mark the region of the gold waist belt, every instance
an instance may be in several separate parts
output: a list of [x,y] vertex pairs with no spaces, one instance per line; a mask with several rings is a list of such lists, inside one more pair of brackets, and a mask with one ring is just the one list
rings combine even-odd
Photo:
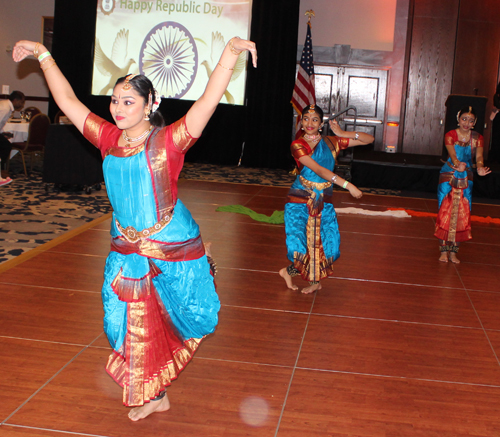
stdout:
[[299,176],[300,180],[300,181],[304,187],[308,189],[312,189],[323,190],[332,186],[332,183],[330,182],[318,183],[310,181],[306,179],[302,176]]
[[116,226],[125,239],[131,243],[135,243],[142,239],[148,238],[156,234],[165,228],[170,222],[172,218],[173,211],[169,211],[160,221],[156,223],[152,226],[144,229],[140,231],[136,230],[134,227],[130,226],[123,228],[120,224],[116,218],[115,220]]

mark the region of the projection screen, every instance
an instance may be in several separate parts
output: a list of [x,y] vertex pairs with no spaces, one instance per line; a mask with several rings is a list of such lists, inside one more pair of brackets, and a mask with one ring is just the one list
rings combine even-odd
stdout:
[[[163,98],[197,100],[203,92],[209,77],[229,39],[234,36],[249,39],[251,12],[251,0],[217,0],[211,1],[189,0],[156,0],[152,1],[136,0],[98,0],[97,8],[92,89],[92,95],[111,95],[113,87],[117,79],[129,73],[139,73],[147,75]],[[246,53],[239,58],[226,93],[221,102],[237,105],[243,105],[246,76]]]

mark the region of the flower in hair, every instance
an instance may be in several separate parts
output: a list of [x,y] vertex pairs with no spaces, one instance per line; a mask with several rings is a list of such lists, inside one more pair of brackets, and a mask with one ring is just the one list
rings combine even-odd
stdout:
[[154,113],[158,108],[161,102],[161,97],[156,89],[153,89],[154,93],[154,99],[152,99],[151,112]]

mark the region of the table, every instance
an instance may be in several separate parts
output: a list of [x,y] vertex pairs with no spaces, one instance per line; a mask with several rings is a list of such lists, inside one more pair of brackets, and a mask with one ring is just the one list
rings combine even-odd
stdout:
[[[11,122],[13,121],[9,121],[4,125],[3,132],[9,132],[13,133],[13,137],[8,140],[12,143],[17,142],[23,142],[27,141],[29,128],[29,122],[23,121]],[[13,149],[10,154],[11,159],[18,151]]]
[[9,141],[14,142],[23,142],[27,140],[28,136],[29,127],[29,123],[24,121],[20,122],[15,122],[9,121],[4,125],[3,132],[9,132],[13,133],[14,137]]
[[87,140],[83,136],[74,125],[67,125],[53,124],[49,126],[45,145],[43,171],[42,179],[44,183],[49,183],[75,185],[89,187],[104,181],[102,169],[102,160],[100,152]]

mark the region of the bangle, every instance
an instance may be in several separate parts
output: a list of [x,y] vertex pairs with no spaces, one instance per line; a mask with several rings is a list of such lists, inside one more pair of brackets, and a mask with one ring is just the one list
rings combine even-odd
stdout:
[[343,189],[347,189],[346,188],[349,182],[346,180],[343,185]]
[[56,63],[54,60],[53,63],[46,68],[44,69],[42,68],[43,73],[44,73],[53,66],[57,64]]
[[355,132],[355,136],[354,139],[357,140],[358,140],[359,136],[359,133],[357,132]]
[[336,180],[338,176],[335,174],[334,175],[331,180],[332,184],[335,184]]
[[39,62],[40,62],[45,58],[51,56],[50,52],[48,51],[45,52],[39,56],[38,57]]
[[54,61],[54,59],[51,55],[50,57],[47,57],[40,62],[40,67],[45,64],[45,63],[50,61]]
[[[239,51],[234,48],[232,40],[234,39],[232,37],[231,40],[229,42],[229,47],[231,51],[234,55],[238,55],[244,50],[239,50]],[[239,37],[235,37],[238,38],[239,40]]]
[[229,68],[223,65],[219,62],[218,61],[218,65],[227,70],[234,70],[234,68]]
[[38,49],[40,44],[38,41],[35,45],[33,52],[33,54],[37,59],[38,55]]

